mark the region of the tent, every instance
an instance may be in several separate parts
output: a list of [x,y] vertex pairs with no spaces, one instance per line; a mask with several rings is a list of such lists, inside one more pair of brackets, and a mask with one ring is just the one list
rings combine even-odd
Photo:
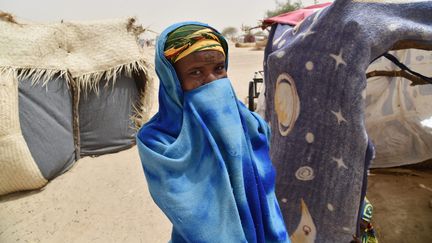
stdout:
[[17,191],[41,188],[50,180],[67,170],[82,156],[95,156],[124,150],[134,145],[136,128],[145,120],[150,109],[148,105],[150,97],[148,91],[152,81],[150,73],[147,54],[137,41],[144,29],[133,19],[86,22],[66,22],[45,24],[17,21],[9,15],[3,13],[0,22],[0,116],[1,120],[0,131],[0,195]]
[[367,184],[367,169],[374,155],[373,139],[368,134],[365,122],[367,113],[365,109],[367,101],[373,102],[373,96],[367,96],[367,82],[365,74],[371,62],[393,47],[402,46],[417,46],[432,45],[432,19],[428,17],[432,7],[432,1],[409,1],[337,0],[329,6],[314,11],[295,26],[271,21],[263,22],[272,25],[264,59],[265,81],[265,117],[272,129],[271,150],[270,154],[277,171],[276,184],[276,191],[288,230],[293,242],[348,242],[352,240],[352,236],[358,234],[358,216]]

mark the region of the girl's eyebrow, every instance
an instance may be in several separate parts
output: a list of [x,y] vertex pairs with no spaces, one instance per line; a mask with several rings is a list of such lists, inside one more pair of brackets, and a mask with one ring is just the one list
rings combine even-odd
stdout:
[[208,61],[196,61],[190,65],[190,66],[185,69],[188,71],[194,69],[199,69],[210,64],[219,65],[225,65],[225,60],[221,60],[220,62],[214,62],[208,63]]
[[191,67],[186,69],[186,72],[189,72],[198,70],[202,69],[198,66],[194,67]]

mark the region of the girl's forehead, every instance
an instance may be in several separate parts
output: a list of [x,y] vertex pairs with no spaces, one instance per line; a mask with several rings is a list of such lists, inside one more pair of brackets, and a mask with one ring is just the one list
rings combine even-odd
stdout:
[[210,51],[199,51],[192,54],[191,59],[191,60],[196,61],[216,61],[225,60],[225,57],[221,52],[213,50],[208,50]]
[[185,57],[177,62],[174,66],[177,68],[187,68],[205,65],[210,65],[214,64],[225,63],[225,56],[221,52],[212,50],[213,51],[201,51],[193,53]]

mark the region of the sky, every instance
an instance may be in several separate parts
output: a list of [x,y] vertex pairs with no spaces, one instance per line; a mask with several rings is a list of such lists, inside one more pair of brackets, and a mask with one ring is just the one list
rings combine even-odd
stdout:
[[[171,24],[182,21],[193,20],[206,23],[214,27],[220,31],[227,27],[234,27],[239,30],[242,25],[257,26],[259,21],[263,19],[267,10],[274,10],[277,5],[276,0],[220,0],[216,1],[202,0],[0,0],[0,11],[8,12],[20,19],[28,21],[45,22],[79,20],[96,20],[117,18],[136,17],[143,26],[159,33]],[[314,4],[314,0],[302,0],[303,7]],[[328,1],[315,1],[321,3]],[[286,2],[283,0],[277,0],[280,2]]]

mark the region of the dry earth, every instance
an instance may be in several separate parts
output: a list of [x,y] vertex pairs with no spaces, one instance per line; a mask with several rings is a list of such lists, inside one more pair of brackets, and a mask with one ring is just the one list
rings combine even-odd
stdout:
[[[22,242],[42,242],[46,243],[69,242],[167,242],[170,237],[170,223],[153,202],[149,194],[140,163],[136,147],[125,151],[93,158],[88,157],[80,160],[67,172],[53,180],[43,190],[17,193],[0,197],[0,243]],[[423,167],[414,167],[372,170],[369,179],[368,196],[374,206],[374,221],[380,242],[414,242],[425,243],[432,242],[432,166]],[[263,52],[231,46],[228,73],[238,97],[241,101],[247,96],[248,82],[252,79],[254,72],[262,69]]]
[[403,167],[371,170],[371,174],[368,179],[368,188],[367,195],[374,207],[374,226],[378,235],[379,242],[400,243],[428,243],[432,242],[432,160],[413,166],[407,166]]

